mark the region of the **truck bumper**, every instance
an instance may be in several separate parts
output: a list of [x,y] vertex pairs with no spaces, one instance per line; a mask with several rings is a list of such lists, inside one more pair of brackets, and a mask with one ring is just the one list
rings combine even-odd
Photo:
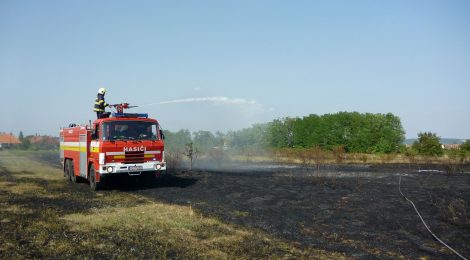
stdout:
[[164,162],[153,161],[151,162],[137,163],[133,164],[111,163],[100,165],[99,170],[100,175],[109,175],[120,174],[125,173],[129,175],[139,175],[143,173],[150,172],[162,172],[166,171],[166,163]]

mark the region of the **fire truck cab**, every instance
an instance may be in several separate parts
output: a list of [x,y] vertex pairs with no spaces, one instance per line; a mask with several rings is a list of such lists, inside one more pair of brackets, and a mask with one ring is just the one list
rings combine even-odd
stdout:
[[146,176],[145,180],[151,180],[167,172],[164,153],[164,136],[157,120],[149,118],[147,114],[123,113],[121,108],[120,112],[109,114],[104,118],[95,120],[91,125],[72,125],[60,129],[60,158],[64,172],[64,176],[73,182],[89,180],[91,190],[97,190],[102,188],[105,179],[115,175]]

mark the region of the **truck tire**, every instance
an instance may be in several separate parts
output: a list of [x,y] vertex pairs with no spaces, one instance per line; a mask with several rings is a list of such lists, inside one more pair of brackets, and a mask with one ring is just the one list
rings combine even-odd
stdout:
[[95,172],[94,165],[92,164],[90,165],[89,174],[89,181],[91,190],[96,191],[102,189],[102,182],[96,182],[95,177]]
[[70,164],[70,170],[69,172],[70,176],[70,180],[74,183],[78,183],[78,180],[76,174],[75,176],[73,161],[70,161],[69,166]]
[[63,176],[66,177],[67,177],[67,167],[66,169],[67,164],[67,160],[64,160],[63,171]]
[[70,164],[71,164],[69,159],[68,158],[65,162],[64,169],[64,175],[67,179],[67,181],[71,181],[70,170]]

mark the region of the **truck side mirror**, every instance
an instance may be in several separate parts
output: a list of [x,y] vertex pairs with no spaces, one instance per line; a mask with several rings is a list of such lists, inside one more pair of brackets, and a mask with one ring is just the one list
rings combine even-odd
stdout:
[[165,139],[164,135],[163,130],[159,130],[161,138],[163,141]]

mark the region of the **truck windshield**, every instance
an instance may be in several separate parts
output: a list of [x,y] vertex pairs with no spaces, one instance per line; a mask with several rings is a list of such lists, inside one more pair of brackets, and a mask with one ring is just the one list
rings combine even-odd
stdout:
[[159,129],[157,123],[138,121],[115,121],[113,122],[109,122],[103,123],[102,134],[102,139],[111,141],[116,140],[159,140]]

